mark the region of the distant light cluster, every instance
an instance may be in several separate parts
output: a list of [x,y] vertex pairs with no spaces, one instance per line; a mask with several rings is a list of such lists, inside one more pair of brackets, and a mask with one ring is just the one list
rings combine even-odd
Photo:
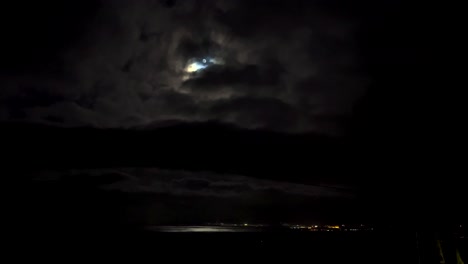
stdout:
[[342,226],[336,225],[309,225],[311,226],[305,225],[290,225],[286,224],[284,225],[288,227],[291,229],[309,231],[323,231],[327,232],[334,231],[373,231],[373,228],[362,225],[362,224],[357,226],[355,225],[340,225]]
[[[281,227],[301,231],[313,231],[324,232],[343,231],[347,232],[348,231],[352,232],[363,231],[373,231],[374,229],[373,227],[362,224],[356,225],[344,225],[346,224],[338,225],[304,225],[283,223]],[[252,228],[267,228],[272,226],[265,224],[240,223],[238,224],[216,223],[209,223],[208,226],[216,226],[238,228],[243,228],[247,227]]]

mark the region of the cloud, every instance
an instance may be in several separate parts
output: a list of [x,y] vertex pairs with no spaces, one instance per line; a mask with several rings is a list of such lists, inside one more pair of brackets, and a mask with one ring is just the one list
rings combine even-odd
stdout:
[[269,65],[262,67],[255,65],[243,65],[240,67],[233,67],[222,65],[216,65],[203,71],[197,76],[186,81],[182,85],[182,89],[186,90],[196,96],[207,99],[226,98],[238,96],[277,96],[285,86],[279,76],[284,71],[277,65]]
[[[314,186],[258,179],[236,175],[228,175],[205,172],[172,171],[158,169],[124,168],[113,169],[45,171],[34,173],[31,185],[42,188],[33,188],[27,197],[29,204],[36,211],[47,210],[48,214],[35,215],[35,219],[46,224],[74,221],[95,226],[97,221],[107,226],[119,223],[129,223],[141,225],[156,224],[201,224],[209,222],[222,221],[238,223],[250,222],[275,223],[282,221],[317,221],[339,212],[339,221],[351,218],[348,214],[350,209],[349,205],[354,201],[352,192],[328,187]],[[60,218],[65,211],[69,219]],[[57,195],[62,198],[57,200]]]
[[[325,118],[331,123],[340,123],[343,116],[349,115],[353,105],[366,87],[366,75],[361,71],[356,49],[356,31],[358,22],[354,17],[341,16],[315,1],[271,1],[267,4],[263,1],[172,1],[147,0],[143,1],[117,1],[103,2],[91,12],[82,12],[88,17],[76,35],[73,43],[59,50],[45,50],[56,55],[37,59],[33,70],[19,71],[0,81],[5,88],[0,93],[0,102],[11,102],[1,106],[2,120],[40,121],[68,125],[88,125],[104,127],[125,127],[172,119],[195,121],[213,119],[231,122],[244,127],[255,126],[284,131],[329,131],[316,119]],[[190,59],[208,57],[223,59],[224,64],[211,66],[199,73],[188,75],[183,71]],[[60,37],[52,34],[49,41],[58,41]],[[280,106],[276,111],[274,105]]]
[[305,125],[306,119],[297,109],[295,109],[290,105],[278,99],[274,98],[239,97],[238,97],[224,100],[220,100],[213,104],[209,110],[214,119],[226,120],[232,123],[240,125],[244,127],[269,129],[279,131],[300,131],[301,125]]
[[120,169],[94,169],[59,171],[45,171],[35,174],[34,181],[42,182],[53,181],[80,182],[86,182],[107,190],[115,190],[130,193],[153,193],[178,195],[213,196],[228,196],[245,197],[253,195],[260,195],[273,192],[291,195],[310,197],[335,197],[350,198],[349,190],[339,188],[323,186],[315,186],[247,177],[240,175],[221,174],[210,172],[199,172],[166,170],[153,168],[124,168]]
[[[53,179],[57,180],[64,179],[79,179],[80,177],[85,180],[92,179],[96,182],[104,182],[100,187],[110,190],[118,190],[123,192],[136,193],[165,193],[175,195],[216,196],[223,197],[229,196],[244,197],[274,192],[291,195],[310,197],[349,197],[348,192],[342,192],[338,189],[332,188],[282,182],[258,179],[237,175],[227,175],[208,172],[173,171],[157,169],[118,169],[78,170],[60,174],[46,173],[48,174],[38,176],[37,181],[45,177],[50,180],[51,175],[55,175]],[[86,175],[85,179],[82,175]]]

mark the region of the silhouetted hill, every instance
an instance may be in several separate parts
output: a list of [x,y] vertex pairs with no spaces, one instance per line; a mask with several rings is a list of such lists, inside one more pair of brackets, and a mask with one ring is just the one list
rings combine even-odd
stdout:
[[153,129],[114,129],[78,128],[64,128],[33,124],[1,124],[0,128],[3,134],[2,151],[7,158],[6,164],[13,167],[42,168],[52,169],[63,168],[149,167],[189,170],[207,170],[225,173],[235,173],[282,180],[315,182],[325,179],[331,182],[346,180],[338,173],[340,163],[345,161],[344,148],[337,140],[322,135],[310,134],[291,135],[264,131],[246,130],[229,125],[213,122],[205,123],[181,123]]

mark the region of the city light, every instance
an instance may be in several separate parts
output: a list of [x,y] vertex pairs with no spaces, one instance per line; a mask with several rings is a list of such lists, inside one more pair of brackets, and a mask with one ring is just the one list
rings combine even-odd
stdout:
[[[282,223],[282,228],[286,228],[292,230],[295,232],[365,232],[374,231],[374,228],[364,225],[359,224],[357,225],[348,224],[332,225],[307,225]],[[232,223],[218,222],[216,223],[210,223],[206,226],[211,227],[215,227],[219,229],[226,228],[238,228],[237,231],[242,230],[250,232],[257,230],[273,228],[279,228],[274,225],[265,224],[257,223],[249,223],[245,222],[237,223]]]

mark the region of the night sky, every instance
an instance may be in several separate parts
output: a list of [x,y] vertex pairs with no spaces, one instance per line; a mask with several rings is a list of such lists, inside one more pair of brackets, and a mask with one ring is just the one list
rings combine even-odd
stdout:
[[[318,131],[332,134],[341,132],[344,120],[351,114],[355,102],[361,98],[369,85],[370,79],[359,56],[357,36],[362,19],[355,14],[343,14],[326,1],[177,1],[73,1],[66,4],[35,4],[13,22],[17,28],[8,30],[12,36],[7,42],[6,60],[2,61],[2,68],[11,75],[2,82],[2,103],[0,118],[4,120],[29,121],[68,126],[122,127],[142,126],[168,120],[181,120],[187,122],[214,120],[231,123],[244,128],[254,128],[291,132]],[[203,59],[207,60],[207,67],[191,74],[187,72],[187,67],[194,62],[203,63]],[[13,11],[24,12],[18,4]]]
[[[405,221],[436,215],[434,208],[449,208],[455,216],[464,191],[455,178],[464,158],[451,148],[464,150],[461,98],[452,93],[458,70],[452,70],[455,47],[450,37],[455,29],[440,11],[439,19],[434,19],[436,7],[409,1],[281,0],[187,0],[81,1],[14,1],[1,3],[0,84],[0,119],[8,167],[5,179],[12,184],[28,184],[21,189],[20,202],[31,206],[30,215],[42,215],[45,223],[53,217],[56,222],[95,218],[89,215],[102,214],[103,223],[119,222],[145,224],[188,224],[220,221],[268,223],[330,221],[338,222]],[[63,202],[68,204],[62,215],[56,212]]]

